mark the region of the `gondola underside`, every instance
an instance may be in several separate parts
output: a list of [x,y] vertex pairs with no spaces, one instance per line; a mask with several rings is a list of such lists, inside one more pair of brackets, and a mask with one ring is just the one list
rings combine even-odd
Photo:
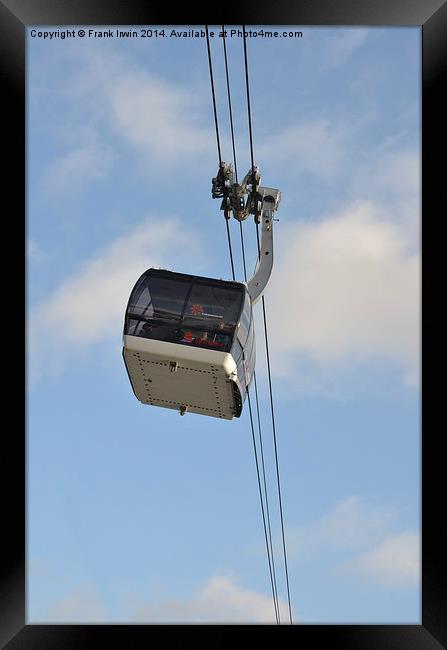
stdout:
[[230,420],[241,415],[242,404],[241,394],[237,382],[236,364],[231,354],[225,352],[193,347],[128,335],[124,335],[123,355],[135,395],[142,403],[177,410],[182,413],[189,412]]

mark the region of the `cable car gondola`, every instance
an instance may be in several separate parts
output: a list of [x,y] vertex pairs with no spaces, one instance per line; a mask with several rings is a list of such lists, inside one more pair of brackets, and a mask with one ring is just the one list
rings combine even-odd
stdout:
[[257,188],[261,199],[262,238],[259,262],[254,276],[248,283],[215,279],[152,268],[145,271],[137,281],[131,293],[126,309],[123,340],[123,357],[135,396],[141,403],[178,410],[182,416],[186,411],[225,419],[232,419],[241,415],[243,405],[255,368],[255,343],[252,307],[262,294],[270,275],[273,262],[272,235],[272,215],[278,204],[280,192],[269,188]]
[[246,286],[241,283],[212,279],[150,268],[141,276],[132,292],[127,308],[124,336],[124,358],[136,397],[143,403],[229,419],[240,416],[247,386],[250,382],[255,360],[254,334],[251,303]]

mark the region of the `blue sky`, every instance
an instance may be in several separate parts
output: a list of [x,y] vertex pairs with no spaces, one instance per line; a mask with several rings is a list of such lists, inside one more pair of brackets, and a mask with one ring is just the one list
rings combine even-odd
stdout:
[[[227,421],[143,406],[133,396],[121,356],[122,328],[126,300],[139,275],[151,266],[230,279],[224,218],[210,192],[217,160],[206,47],[204,38],[35,38],[28,33],[28,212],[27,221],[28,291],[28,591],[28,622],[274,622],[274,616],[247,408],[239,420]],[[303,38],[247,38],[255,157],[264,183],[283,192],[275,230],[275,265],[266,300],[292,610],[296,623],[420,623],[420,501],[419,296],[420,28],[302,28]],[[257,370],[274,545],[282,619],[287,621],[287,611],[261,313],[256,306]],[[227,39],[239,176],[250,166],[242,38]],[[223,159],[231,162],[222,41],[214,37],[212,47]],[[244,223],[249,272],[256,261],[256,238],[253,223]],[[231,224],[238,279],[243,279],[237,223]]]

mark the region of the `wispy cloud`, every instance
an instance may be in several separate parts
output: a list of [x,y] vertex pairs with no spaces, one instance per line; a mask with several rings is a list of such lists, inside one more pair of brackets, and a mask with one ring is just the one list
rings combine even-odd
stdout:
[[148,157],[156,156],[157,161],[181,164],[186,155],[200,156],[206,153],[214,152],[210,130],[201,124],[199,118],[200,113],[191,91],[159,80],[147,72],[134,71],[130,74],[123,71],[112,85],[105,84],[103,88],[109,100],[111,122],[115,130]]
[[386,533],[388,527],[396,514],[388,508],[369,505],[357,495],[352,495],[337,503],[334,508],[319,519],[306,525],[290,530],[287,536],[290,555],[297,561],[322,552],[332,554],[342,550],[356,551],[381,540]]
[[360,47],[364,45],[368,38],[371,30],[357,27],[356,28],[332,30],[327,38],[322,65],[323,68],[332,71],[337,67],[346,63],[349,59]]
[[295,368],[293,355],[304,355],[318,365],[362,362],[383,359],[401,365],[405,376],[418,376],[420,255],[410,247],[405,230],[388,218],[388,214],[372,202],[357,202],[319,220],[283,226],[277,237],[276,264],[268,294],[272,348],[275,355],[275,369],[287,375]]
[[28,239],[26,243],[26,254],[29,261],[35,263],[39,263],[43,262],[47,259],[47,255],[42,249],[40,245],[33,239]]
[[371,152],[370,160],[352,170],[349,183],[351,194],[381,205],[383,210],[387,212],[388,216],[406,232],[408,238],[412,240],[415,248],[419,248],[421,179],[420,170],[420,152],[414,148],[406,147],[397,147],[395,143],[386,141],[375,150]]
[[107,622],[107,612],[103,601],[99,594],[97,589],[92,581],[87,581],[76,589],[66,595],[59,600],[52,603],[47,610],[41,620],[34,622],[57,623],[84,623]]
[[376,583],[381,586],[398,588],[417,585],[420,580],[420,538],[415,532],[405,532],[389,536],[379,544],[353,560],[338,568],[337,574],[355,575]]
[[43,181],[46,192],[51,195],[56,195],[71,198],[83,191],[91,184],[105,178],[112,167],[114,156],[111,147],[100,142],[90,140],[90,141],[70,149],[51,162],[45,172]]
[[[97,586],[90,580],[50,603],[48,607],[33,618],[32,622],[45,623],[106,623],[110,622],[139,623],[250,623],[267,624],[276,622],[275,612],[271,595],[265,594],[243,587],[234,575],[218,574],[208,579],[188,597],[164,596],[145,601],[136,602],[134,598],[126,607],[128,616],[120,614],[117,618],[106,605],[103,596]],[[288,611],[287,604],[279,598],[280,615],[283,621],[287,620]]]
[[370,504],[357,495],[352,495],[336,504],[332,510],[322,515],[319,519],[287,531],[287,547],[291,562],[296,563],[304,562],[321,557],[330,562],[332,575],[339,577],[347,576],[368,581],[382,587],[404,587],[413,586],[418,583],[420,569],[419,534],[413,531],[396,531],[398,513],[393,509]]
[[[116,162],[134,157],[133,163],[143,176],[158,174],[158,180],[171,171],[182,169],[182,179],[188,178],[205,159],[215,167],[215,141],[209,119],[209,93],[204,102],[200,97],[200,88],[184,82],[169,81],[159,76],[150,65],[143,65],[113,47],[104,48],[93,41],[80,50],[68,45],[64,55],[73,69],[68,85],[65,79],[58,85],[65,90],[56,92],[51,84],[45,92],[34,93],[33,115],[39,115],[45,124],[44,131],[47,138],[55,139],[61,152],[47,165],[42,174],[43,189],[49,194],[78,194],[99,180],[106,178]],[[67,72],[59,63],[47,58],[45,72],[53,70],[53,83],[56,87],[59,76]],[[57,95],[59,110],[49,118],[46,106]],[[185,160],[195,160],[194,165],[185,164]],[[32,86],[34,90],[36,81],[31,79]],[[35,75],[41,70],[37,65]]]
[[80,349],[105,340],[120,340],[126,303],[137,278],[150,266],[170,268],[173,258],[187,270],[193,259],[197,269],[203,259],[200,246],[200,236],[181,228],[178,221],[169,218],[161,222],[149,219],[135,227],[128,233],[111,242],[89,259],[80,263],[79,268],[63,280],[50,296],[34,308],[30,315],[29,334],[33,371],[42,370],[44,358],[47,369],[53,365],[58,369],[64,358],[77,354]]
[[308,173],[322,180],[328,180],[337,173],[344,162],[346,154],[345,130],[332,124],[330,120],[323,118],[318,118],[287,125],[275,132],[257,145],[257,155],[259,160],[265,160],[272,164],[295,174],[302,173]]
[[[275,613],[271,596],[241,587],[233,576],[219,575],[210,579],[201,586],[198,591],[189,598],[182,599],[176,598],[166,599],[160,603],[151,603],[140,607],[134,618],[137,622],[193,623],[275,623]],[[287,620],[287,604],[281,599],[279,603],[282,620]]]

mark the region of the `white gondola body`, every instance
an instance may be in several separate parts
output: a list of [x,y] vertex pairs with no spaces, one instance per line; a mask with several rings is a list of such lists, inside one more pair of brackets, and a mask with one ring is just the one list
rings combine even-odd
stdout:
[[233,419],[239,412],[237,395],[240,391],[237,385],[237,367],[231,353],[183,346],[165,341],[156,341],[128,335],[124,337],[124,357],[135,395],[142,403],[156,406],[227,419]]
[[[254,368],[255,358],[254,331],[250,298],[245,284],[150,269],[139,278],[132,292],[126,312],[123,340],[123,357],[133,391],[138,400],[144,404],[177,410],[182,414],[188,412],[230,420],[241,415],[242,407]],[[205,302],[205,307],[197,303],[198,298]]]

